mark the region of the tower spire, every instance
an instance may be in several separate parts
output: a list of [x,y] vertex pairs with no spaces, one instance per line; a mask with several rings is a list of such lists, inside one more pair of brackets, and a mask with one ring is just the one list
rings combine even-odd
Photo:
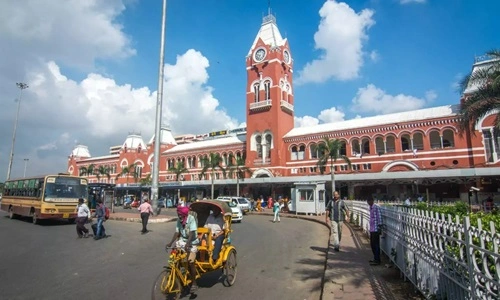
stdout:
[[271,15],[271,0],[268,0],[268,15]]

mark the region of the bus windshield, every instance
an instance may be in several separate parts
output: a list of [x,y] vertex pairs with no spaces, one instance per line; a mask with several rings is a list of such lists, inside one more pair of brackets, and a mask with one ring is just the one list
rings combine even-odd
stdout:
[[46,200],[53,201],[57,199],[75,199],[82,198],[87,199],[88,197],[87,180],[79,178],[67,177],[61,177],[48,177],[46,183],[45,188],[44,199]]

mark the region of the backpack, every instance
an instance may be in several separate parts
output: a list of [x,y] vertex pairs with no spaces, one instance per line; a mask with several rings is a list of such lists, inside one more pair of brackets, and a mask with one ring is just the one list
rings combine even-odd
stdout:
[[110,216],[110,211],[108,207],[105,207],[105,212],[104,216],[105,220],[108,220]]

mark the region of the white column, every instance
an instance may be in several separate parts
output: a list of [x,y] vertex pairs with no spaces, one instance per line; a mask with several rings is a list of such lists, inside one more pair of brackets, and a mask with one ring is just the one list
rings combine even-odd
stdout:
[[440,145],[442,149],[443,147],[443,137],[444,136],[440,135]]
[[413,151],[414,147],[413,138],[410,138],[411,145],[411,149],[409,149]]
[[387,141],[386,140],[382,141],[384,142],[384,153],[387,153]]
[[492,128],[490,128],[491,139],[490,141],[492,149],[492,151],[493,161],[495,162],[497,161],[499,157],[499,153],[496,152],[496,143],[494,133],[494,129]]

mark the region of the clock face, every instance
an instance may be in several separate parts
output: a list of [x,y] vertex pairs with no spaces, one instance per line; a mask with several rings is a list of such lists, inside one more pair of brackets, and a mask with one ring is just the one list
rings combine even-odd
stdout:
[[290,64],[291,61],[290,54],[287,50],[284,50],[283,55],[285,63]]
[[254,61],[259,62],[263,60],[265,58],[266,54],[266,50],[262,48],[261,48],[257,50],[254,55]]

